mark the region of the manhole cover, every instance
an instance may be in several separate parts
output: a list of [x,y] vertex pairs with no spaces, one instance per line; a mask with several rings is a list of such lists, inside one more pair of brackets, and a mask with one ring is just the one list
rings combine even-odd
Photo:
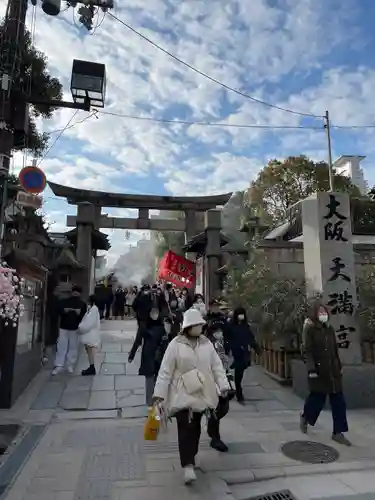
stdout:
[[253,497],[252,497],[247,500],[297,500],[295,496],[288,490],[282,490],[284,491],[279,491],[277,492],[260,495]]
[[337,450],[329,446],[320,443],[308,441],[293,441],[284,444],[281,448],[281,451],[290,459],[299,461],[304,463],[315,464],[330,463],[335,461],[339,458],[339,454]]

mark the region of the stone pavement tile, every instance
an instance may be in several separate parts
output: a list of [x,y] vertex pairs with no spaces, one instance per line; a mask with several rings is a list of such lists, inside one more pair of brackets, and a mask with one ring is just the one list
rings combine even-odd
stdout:
[[128,395],[127,392],[129,391],[118,391],[117,393],[116,391],[117,401],[117,406],[122,408],[133,407],[145,406],[145,396],[143,395]]
[[145,388],[143,387],[144,388],[134,389],[132,392],[133,394],[138,395],[144,395],[145,393]]
[[356,493],[367,493],[372,492],[375,499],[375,490],[374,471],[358,471],[354,472],[348,471],[346,473],[335,474],[331,476],[340,481],[345,485],[349,487]]
[[229,449],[229,454],[231,455],[235,454],[242,455],[240,454],[255,453],[265,453],[265,451],[262,447],[258,442],[232,442],[227,440],[226,443],[228,445]]
[[105,363],[107,362],[103,363],[101,367],[100,372],[102,375],[108,374],[107,375],[115,374],[113,375],[121,374],[125,374],[125,364],[123,363],[116,363],[118,364],[112,363]]
[[31,408],[31,409],[36,410],[52,409],[56,407],[61,397],[65,387],[65,379],[60,381],[49,381],[46,385],[41,391],[37,397]]
[[[143,419],[147,417],[147,411],[148,411],[146,406],[142,407],[132,407],[126,408],[126,407],[121,409],[122,411],[121,415],[122,419],[133,419],[137,418],[137,419],[141,418]],[[144,419],[143,422],[144,424]]]
[[101,351],[105,353],[121,353],[121,345],[122,344],[113,342],[111,343],[102,343],[101,347]]
[[84,377],[81,376],[77,377],[73,377],[69,379],[64,392],[81,391],[86,391],[90,390],[93,382],[93,377]]
[[106,353],[105,358],[105,363],[126,363],[128,360],[128,355],[125,353]]
[[[134,391],[130,389],[126,390],[124,390],[116,391],[116,396],[118,401],[119,400],[123,398],[129,397],[132,395],[134,395]],[[139,394],[138,395],[139,397]]]
[[79,472],[75,471],[77,472],[73,475],[64,477],[60,475],[48,478],[35,478],[31,481],[27,490],[27,494],[42,494],[46,492],[66,491],[67,487],[74,488],[77,481]]
[[280,423],[276,419],[268,417],[263,416],[262,418],[250,417],[246,417],[248,416],[242,414],[240,418],[236,418],[242,426],[246,428],[250,432],[254,433],[263,432],[273,432],[284,431],[284,430]]
[[364,494],[344,495],[334,496],[314,498],[311,499],[313,500],[374,500],[374,496],[373,493],[366,493]]
[[122,352],[127,353],[129,353],[131,349],[132,345],[131,343],[122,343],[121,348]]
[[143,487],[126,489],[122,490],[118,489],[113,489],[113,500],[164,500],[173,498],[177,498],[180,500],[202,500],[203,498],[206,500],[213,500],[213,496],[205,482],[197,481],[197,483],[188,488],[182,485],[178,487],[174,485],[166,486]]
[[92,391],[103,390],[114,390],[114,375],[97,375],[96,377],[95,375],[92,385]]
[[132,363],[126,363],[126,369],[125,367],[126,373],[126,375],[132,376],[130,375],[136,376],[138,375],[139,369],[139,363],[134,362]]
[[100,409],[104,410],[117,408],[116,401],[116,396],[114,391],[93,391],[91,394],[88,405],[88,410],[96,410]]
[[173,459],[169,459],[151,458],[147,457],[146,460],[146,469],[148,473],[171,472],[175,470],[175,460]]
[[94,411],[96,410],[84,411],[71,411],[57,412],[54,417],[54,421],[60,422],[72,420],[99,419],[112,419],[117,418],[117,410],[115,409],[113,410],[100,410]]
[[64,392],[59,404],[60,408],[68,410],[83,410],[87,409],[90,396],[90,392],[87,390],[78,390],[80,391],[72,392],[74,391],[68,392],[64,391]]
[[305,496],[309,499],[320,498],[328,494],[332,496],[345,495],[349,495],[355,493],[351,488],[345,485],[340,481],[331,475],[310,476],[305,476],[290,478],[286,478],[287,489],[290,489],[295,495],[298,498]]
[[271,393],[260,386],[246,386],[248,387],[244,387],[244,391],[245,399],[249,401],[269,400],[274,399]]
[[54,414],[55,410],[56,409],[45,409],[41,410],[30,410],[27,414],[22,420],[24,424],[47,424],[52,418]]
[[115,390],[137,389],[144,388],[145,386],[145,378],[141,376],[134,376],[119,375],[115,376]]
[[174,471],[151,472],[147,474],[149,484],[152,486],[163,486],[176,485],[177,487],[181,485],[181,474],[174,470]]
[[276,400],[269,400],[267,401],[258,401],[254,403],[256,407],[260,413],[264,412],[268,412],[276,410],[283,410],[288,408],[282,403]]
[[90,479],[84,478],[80,480],[76,490],[74,500],[112,500],[111,492],[112,486],[112,480],[96,479]]
[[255,404],[255,402],[251,402],[247,401],[245,406],[241,405],[236,401],[232,401],[230,407],[230,412],[233,413],[240,414],[249,415],[253,413],[255,414],[259,414],[258,410]]

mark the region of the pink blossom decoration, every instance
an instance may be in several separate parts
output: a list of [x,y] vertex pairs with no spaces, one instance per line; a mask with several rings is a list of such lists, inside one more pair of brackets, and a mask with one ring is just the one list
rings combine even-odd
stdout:
[[16,270],[9,267],[4,262],[0,267],[0,319],[4,319],[6,327],[11,322],[14,327],[16,327],[19,319],[23,312],[22,295],[20,295],[20,289],[24,279],[18,277],[16,274]]

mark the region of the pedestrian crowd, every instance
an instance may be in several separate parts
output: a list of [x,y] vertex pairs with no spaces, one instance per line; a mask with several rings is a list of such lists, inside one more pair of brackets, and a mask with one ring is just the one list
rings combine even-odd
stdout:
[[[228,452],[228,446],[223,442],[220,431],[220,420],[228,414],[231,400],[235,398],[239,404],[245,405],[245,397],[242,385],[244,374],[251,363],[251,350],[260,355],[261,351],[243,307],[237,307],[232,311],[220,300],[210,300],[207,309],[204,298],[200,293],[192,296],[186,288],[179,291],[170,284],[164,283],[126,289],[119,286],[111,295],[91,296],[87,305],[82,299],[80,287],[73,287],[71,295],[61,301],[59,306],[60,328],[53,374],[58,374],[66,368],[71,373],[77,358],[79,343],[84,344],[90,366],[81,372],[83,376],[96,375],[95,353],[100,346],[100,319],[134,317],[138,325],[136,336],[127,359],[132,363],[138,350],[142,349],[139,374],[145,378],[145,403],[149,408],[158,407],[170,418],[175,418],[177,423],[179,452],[185,483],[189,484],[195,480],[202,419],[206,415],[211,447],[221,452]],[[309,425],[314,426],[324,406],[328,395],[331,404],[333,423],[333,440],[347,446],[351,444],[345,435],[348,430],[345,400],[342,388],[342,367],[339,356],[334,329],[329,325],[329,313],[322,304],[316,303],[305,321],[302,336],[302,350],[307,369],[310,392],[300,417],[301,432],[307,433]]]

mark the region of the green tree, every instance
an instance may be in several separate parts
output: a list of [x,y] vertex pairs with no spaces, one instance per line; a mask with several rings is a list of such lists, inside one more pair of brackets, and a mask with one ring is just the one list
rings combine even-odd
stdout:
[[[15,92],[29,96],[35,96],[41,100],[61,100],[63,95],[62,86],[58,79],[50,75],[47,68],[47,57],[34,46],[30,32],[26,30],[24,41],[24,50],[19,73],[15,75],[14,82],[14,86]],[[36,155],[40,155],[46,148],[48,143],[49,135],[45,133],[39,133],[36,125],[35,118],[40,117],[48,119],[51,118],[56,107],[45,105],[30,105],[29,127],[28,133],[25,141],[17,141],[15,145],[15,149],[27,149]],[[3,19],[0,25],[0,39],[2,39],[5,24]]]
[[156,244],[157,252],[157,257],[161,257],[169,250],[170,250],[180,255],[184,254],[183,247],[185,244],[185,234],[182,232],[165,231],[167,232],[157,232],[156,236],[157,246]]
[[[329,180],[328,165],[324,162],[315,162],[303,155],[297,157],[289,157],[282,161],[275,159],[271,160],[259,173],[257,177],[252,183],[246,195],[247,204],[252,207],[255,213],[264,218],[265,222],[272,223],[284,217],[287,208],[317,191],[329,191]],[[360,192],[352,183],[350,179],[334,172],[335,191],[347,191],[353,196],[360,196]]]

